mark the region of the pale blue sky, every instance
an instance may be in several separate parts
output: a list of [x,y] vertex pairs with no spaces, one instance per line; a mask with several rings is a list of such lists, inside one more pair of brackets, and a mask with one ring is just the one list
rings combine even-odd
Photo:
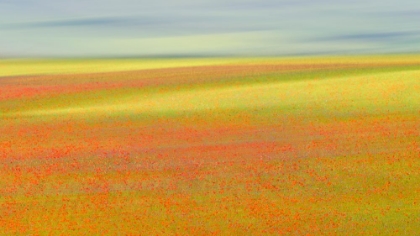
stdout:
[[41,0],[0,0],[0,57],[17,56],[58,56],[62,57],[97,56],[163,56],[226,55],[237,56],[323,54],[405,53],[420,52],[420,2],[416,0],[243,0],[206,0],[202,1],[184,0],[172,1],[156,0],[152,1],[132,0],[81,0],[63,1]]

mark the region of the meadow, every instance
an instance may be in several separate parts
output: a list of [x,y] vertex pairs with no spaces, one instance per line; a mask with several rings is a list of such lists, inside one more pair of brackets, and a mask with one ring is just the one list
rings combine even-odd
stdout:
[[91,59],[0,60],[0,235],[54,235],[309,235],[416,235],[420,229],[420,55],[386,55],[372,56],[253,58]]

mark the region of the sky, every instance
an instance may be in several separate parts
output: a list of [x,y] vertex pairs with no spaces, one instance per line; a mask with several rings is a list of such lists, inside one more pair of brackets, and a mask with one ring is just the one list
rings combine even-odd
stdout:
[[169,56],[267,56],[290,55],[406,53],[420,52],[420,0],[229,0],[146,0],[74,0],[70,1],[44,0],[0,0],[0,57],[128,57]]

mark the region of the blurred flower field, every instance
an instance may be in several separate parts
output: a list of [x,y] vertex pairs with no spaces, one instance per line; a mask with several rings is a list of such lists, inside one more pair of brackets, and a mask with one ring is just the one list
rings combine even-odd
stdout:
[[417,235],[420,229],[420,57],[416,55],[384,56],[355,56],[349,57],[200,59],[106,60],[0,60],[0,235],[50,235],[283,235]]

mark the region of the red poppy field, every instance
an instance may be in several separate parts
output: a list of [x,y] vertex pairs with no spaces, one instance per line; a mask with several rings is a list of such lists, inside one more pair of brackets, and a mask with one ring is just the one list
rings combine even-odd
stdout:
[[0,61],[0,125],[0,235],[11,235],[284,235],[417,235],[420,229],[420,57],[416,55],[407,56],[253,59],[198,59],[181,63],[176,59],[148,62],[130,60],[130,66],[124,67],[124,59],[114,70],[105,59],[85,68],[83,61],[61,62],[52,65],[44,61]]

